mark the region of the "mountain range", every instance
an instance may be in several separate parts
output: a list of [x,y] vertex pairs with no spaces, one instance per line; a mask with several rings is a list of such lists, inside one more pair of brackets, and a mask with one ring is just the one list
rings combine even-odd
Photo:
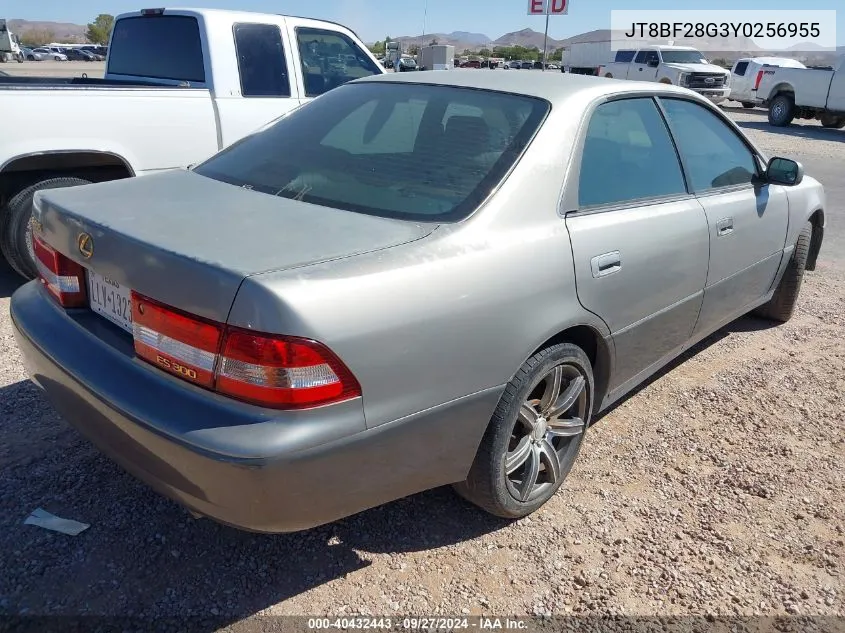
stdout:
[[19,19],[11,19],[6,22],[12,32],[20,36],[29,31],[52,32],[54,41],[59,42],[71,43],[77,41],[84,42],[86,39],[87,26],[70,23],[43,21],[31,21]]
[[[448,33],[434,33],[422,35],[393,37],[393,39],[407,45],[427,45],[436,40],[438,44],[453,45],[458,53],[467,50],[476,51],[482,48],[492,48],[496,46],[522,46],[528,48],[535,47],[542,50],[544,42],[544,34],[528,28],[508,33],[494,40],[484,34],[459,31]],[[548,41],[549,50],[552,51],[564,45],[567,40],[557,40],[550,37]]]

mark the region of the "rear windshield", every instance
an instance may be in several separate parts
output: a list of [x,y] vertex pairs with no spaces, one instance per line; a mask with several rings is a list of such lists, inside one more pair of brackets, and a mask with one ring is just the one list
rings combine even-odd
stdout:
[[107,72],[113,74],[194,82],[205,82],[205,76],[199,27],[195,18],[187,16],[163,16],[125,17],[115,23]]
[[444,222],[462,220],[474,210],[510,170],[539,127],[548,110],[548,102],[531,97],[453,87],[398,83],[369,82],[342,86],[326,94],[257,133],[224,150],[194,169],[200,175],[264,193],[367,214],[408,220]]

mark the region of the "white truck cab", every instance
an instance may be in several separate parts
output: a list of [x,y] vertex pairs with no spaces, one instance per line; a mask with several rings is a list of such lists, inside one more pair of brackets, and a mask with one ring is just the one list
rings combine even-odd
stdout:
[[710,63],[702,53],[691,47],[663,45],[655,45],[634,50],[630,49],[617,51],[615,61],[602,67],[598,73],[602,76],[611,78],[666,83],[689,88],[717,104],[727,99],[730,93],[729,82],[730,74],[728,70]]
[[754,108],[762,101],[757,95],[759,73],[768,68],[807,68],[804,64],[794,59],[779,57],[757,57],[753,58],[742,58],[737,60],[731,70],[730,87],[731,91],[730,96],[731,100],[740,102],[744,108]]

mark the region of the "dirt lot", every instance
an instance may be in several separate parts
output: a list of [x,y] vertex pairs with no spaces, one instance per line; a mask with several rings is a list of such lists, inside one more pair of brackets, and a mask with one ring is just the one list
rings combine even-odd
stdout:
[[[118,469],[67,427],[27,380],[8,322],[8,297],[16,283],[8,273],[0,279],[0,570],[0,614],[212,615],[226,624],[270,614],[596,614],[845,615],[845,490],[842,461],[845,450],[845,264],[841,255],[845,134],[808,126],[772,133],[761,115],[737,110],[731,114],[770,151],[797,155],[828,187],[831,230],[817,272],[807,274],[797,317],[779,328],[747,317],[718,332],[599,420],[589,434],[581,458],[561,492],[537,515],[511,524],[486,517],[442,488],[302,534],[258,537],[194,518]],[[68,537],[21,524],[36,507],[92,524],[80,537]]]

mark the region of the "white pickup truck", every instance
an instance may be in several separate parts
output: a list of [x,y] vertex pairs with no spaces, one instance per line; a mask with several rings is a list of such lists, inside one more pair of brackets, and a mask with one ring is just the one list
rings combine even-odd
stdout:
[[788,126],[795,119],[818,119],[824,127],[842,129],[845,125],[845,54],[838,59],[834,69],[822,69],[772,68],[761,70],[757,78],[757,95],[768,109],[769,124],[776,126]]
[[692,47],[654,45],[635,50],[620,50],[616,52],[615,61],[601,67],[599,74],[603,77],[666,83],[689,88],[717,104],[727,99],[730,93],[729,83],[730,72],[722,67],[709,63],[702,53]]
[[29,236],[33,194],[38,190],[100,182],[188,166],[207,157],[315,97],[352,79],[386,72],[353,31],[335,23],[303,18],[235,11],[150,9],[118,15],[111,38],[104,79],[13,77],[0,77],[0,249],[14,269],[27,278],[36,274]]

